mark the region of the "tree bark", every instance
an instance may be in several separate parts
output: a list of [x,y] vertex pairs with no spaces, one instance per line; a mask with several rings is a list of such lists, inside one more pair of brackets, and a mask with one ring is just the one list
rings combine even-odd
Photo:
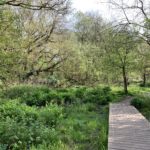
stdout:
[[122,67],[122,71],[123,75],[122,73],[123,77],[124,89],[125,94],[128,94],[128,82],[126,73],[126,69],[125,66]]
[[146,73],[144,71],[143,76],[143,85],[145,88],[146,84]]

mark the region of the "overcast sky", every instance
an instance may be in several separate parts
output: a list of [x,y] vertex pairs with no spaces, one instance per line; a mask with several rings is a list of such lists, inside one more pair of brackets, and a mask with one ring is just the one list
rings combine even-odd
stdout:
[[75,9],[83,12],[92,11],[97,11],[104,17],[108,19],[112,18],[113,16],[112,17],[112,12],[110,12],[109,6],[107,4],[101,3],[100,4],[100,0],[72,0],[72,5],[74,9],[75,7]]
[[[123,16],[124,17],[123,13],[122,11],[118,11],[118,9],[110,9],[110,5],[107,3],[101,3],[104,2],[108,2],[108,0],[72,0],[72,7],[79,11],[85,12],[90,11],[97,11],[101,14],[103,18],[108,19],[110,21],[118,19]],[[136,19],[140,19],[141,15],[140,17],[138,14],[139,18],[135,15],[138,13],[134,11],[136,10],[131,10],[129,11],[130,10],[126,11],[128,17]],[[125,3],[130,6],[131,5],[133,5],[134,1],[135,0],[124,0]],[[144,0],[145,7],[147,4],[147,6],[150,5],[150,0]],[[115,0],[115,2],[119,2],[119,0]],[[136,18],[133,17],[136,16]]]

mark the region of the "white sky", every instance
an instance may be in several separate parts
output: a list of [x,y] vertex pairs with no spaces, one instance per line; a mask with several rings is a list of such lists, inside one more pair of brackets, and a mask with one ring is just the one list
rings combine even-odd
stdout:
[[108,19],[112,18],[113,17],[111,12],[110,11],[109,6],[107,4],[101,3],[99,2],[102,0],[72,0],[72,4],[73,8],[74,8],[79,11],[85,12],[90,11],[97,11],[104,17]]
[[[117,20],[121,17],[122,17],[123,13],[118,11],[115,9],[110,9],[110,5],[107,3],[101,3],[104,2],[108,2],[108,0],[72,0],[72,7],[79,11],[85,12],[90,11],[97,11],[101,14],[103,18],[108,19],[110,21],[114,20],[118,19]],[[139,16],[137,17],[136,14],[138,13],[135,10],[131,10],[126,12],[128,16],[129,17],[134,18],[132,17],[136,16],[134,19],[140,19],[141,16]],[[125,3],[129,5],[129,6],[134,4],[134,0],[124,0]],[[144,0],[144,4],[148,6],[150,5],[150,0]],[[115,0],[115,2],[119,2],[119,0]]]

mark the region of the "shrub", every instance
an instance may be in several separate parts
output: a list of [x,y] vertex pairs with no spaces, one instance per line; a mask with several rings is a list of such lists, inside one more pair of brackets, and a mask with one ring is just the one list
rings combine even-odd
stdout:
[[30,106],[45,106],[50,103],[55,103],[59,105],[64,103],[66,104],[70,104],[76,101],[77,99],[75,93],[76,95],[75,89],[67,89],[51,90],[47,88],[43,87],[24,86],[19,87],[18,85],[18,87],[14,87],[4,92],[4,97],[12,99],[20,98],[21,102],[26,104]]
[[21,102],[26,104],[30,106],[45,106],[49,103],[53,102],[59,104],[63,103],[61,102],[62,99],[60,95],[56,90],[52,90],[48,88],[44,87],[25,86],[19,86],[11,88],[10,89],[4,92],[3,97],[13,99],[19,98],[21,101]]
[[76,93],[75,94],[77,98],[82,99],[84,98],[85,93],[87,89],[86,87],[79,87],[76,89]]
[[42,91],[44,93],[48,93],[50,91],[49,88],[40,86],[36,87],[37,86],[24,85],[20,85],[22,86],[16,86],[6,90],[3,94],[3,97],[10,99],[22,98],[25,94],[26,95],[33,93],[39,93],[37,92]]
[[53,142],[56,140],[57,142],[57,132],[51,128],[46,127],[42,124],[37,121],[31,124],[29,125],[31,126],[27,126],[25,122],[18,122],[14,120],[7,117],[5,121],[1,121],[0,128],[0,135],[1,133],[0,143],[3,144],[8,145],[10,149],[15,149],[19,150],[22,149],[26,149],[26,148],[28,144],[32,144],[36,145],[41,144],[44,142],[49,143]]
[[16,98],[21,100],[21,102],[26,104],[30,106],[39,106],[37,107],[45,106],[50,103],[61,105],[62,104],[70,104],[79,102],[80,99],[80,102],[93,102],[97,104],[104,105],[108,104],[108,102],[112,100],[111,89],[108,87],[103,88],[99,87],[93,88],[80,87],[76,88],[64,89],[52,90],[45,87],[24,86],[18,86],[10,89],[5,92],[4,93],[4,97],[7,98],[14,99]]
[[70,104],[75,103],[77,99],[76,98],[74,93],[73,92],[70,92],[66,93],[62,93],[61,96],[62,100],[63,99],[65,104]]
[[150,87],[150,83],[146,83],[145,85],[142,83],[140,83],[139,86],[142,87]]
[[32,117],[32,120],[36,120],[38,116],[36,109],[34,108],[29,107],[25,105],[21,105],[17,100],[13,101],[9,101],[2,105],[0,105],[0,118],[2,119],[6,119],[7,117],[12,118],[17,121],[20,122],[23,120],[27,119],[25,118],[29,118],[31,119]]
[[48,94],[41,91],[37,91],[32,93],[31,92],[29,93],[25,93],[22,97],[22,102],[25,102],[27,105],[32,106],[34,105],[39,106],[46,106],[46,103],[48,99]]
[[109,103],[112,99],[112,96],[109,89],[106,88],[105,90],[105,88],[103,89],[99,87],[96,88],[88,89],[87,89],[85,93],[84,100],[86,102],[93,102],[100,105],[104,105],[108,104],[108,101]]
[[41,87],[27,86],[15,86],[17,87],[13,87],[5,91],[3,95],[5,98],[14,99],[19,99],[22,101],[20,102],[25,102],[27,105],[32,106],[34,105],[39,106],[44,106],[46,105],[46,101],[48,98],[48,92],[50,91],[49,89],[45,87]]
[[12,150],[12,148],[18,150],[22,149],[26,149],[27,144],[32,144],[36,145],[41,144],[45,142],[49,143],[57,141],[58,138],[56,130],[54,129],[59,123],[62,117],[62,108],[56,105],[50,105],[44,108],[39,109],[39,108],[34,107],[30,107],[26,105],[21,104],[15,100],[13,101],[9,101],[2,105],[0,105],[0,123],[1,121],[0,128],[0,133],[1,137],[0,139],[0,143],[4,145],[8,145]]
[[109,87],[104,87],[103,90],[105,94],[108,94],[111,90],[111,88]]
[[44,108],[39,111],[39,118],[40,116],[39,120],[43,122],[46,126],[55,127],[60,120],[61,120],[63,115],[62,112],[63,111],[62,108],[56,105],[50,105]]
[[143,100],[142,100],[138,98],[134,98],[131,102],[131,105],[135,106],[137,109],[141,109],[144,108],[145,104],[144,104]]
[[[111,90],[109,87],[101,88],[103,87],[89,88],[83,87],[63,89],[52,90],[44,87],[23,86],[19,87],[15,87],[5,91],[3,97],[5,97],[0,104],[0,143],[0,147],[6,149],[7,144],[7,149],[22,150],[29,149],[26,147],[30,147],[30,149],[57,150],[62,149],[66,150],[73,149],[88,149],[88,145],[92,145],[93,149],[97,149],[99,141],[101,140],[101,144],[99,149],[101,149],[101,145],[106,143],[105,142],[106,139],[104,131],[104,137],[102,136],[98,140],[98,133],[102,133],[100,134],[103,135],[103,128],[103,124],[107,118],[108,111],[108,105],[104,106],[96,106],[99,105],[103,105],[107,104],[112,98]],[[63,102],[70,105],[68,106],[64,105],[60,106]],[[103,119],[99,119],[101,115]],[[101,128],[99,125],[102,123]],[[96,136],[92,136],[96,134]]]

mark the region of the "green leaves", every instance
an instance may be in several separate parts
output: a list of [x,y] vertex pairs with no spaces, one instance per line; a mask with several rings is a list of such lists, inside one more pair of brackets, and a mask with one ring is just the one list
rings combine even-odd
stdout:
[[[94,149],[106,148],[107,134],[108,103],[114,99],[113,95],[109,87],[97,87],[93,88],[85,87],[78,87],[61,89],[57,89],[53,90],[46,87],[39,87],[33,86],[23,85],[19,86],[13,87],[5,91],[0,97],[4,99],[0,104],[0,142],[1,146],[6,145],[12,149],[19,150],[21,149],[24,150],[29,147],[33,149],[57,150],[62,149],[67,150],[74,149],[72,150],[86,149],[90,146]],[[46,105],[39,105],[43,100],[48,102]],[[34,103],[34,105],[29,106],[27,102]],[[62,103],[58,103],[58,100],[64,102]]]
[[0,132],[1,136],[0,141],[1,144],[6,144],[12,146],[13,148],[20,149],[25,149],[28,143],[33,144],[40,144],[43,142],[47,142],[51,141],[52,142],[57,142],[57,137],[56,139],[57,132],[53,129],[57,127],[56,126],[58,122],[58,120],[61,120],[62,114],[62,110],[59,106],[50,105],[40,110],[37,109],[39,108],[29,107],[28,106],[21,104],[17,103],[14,101],[10,101],[0,106],[0,119],[1,117]]

